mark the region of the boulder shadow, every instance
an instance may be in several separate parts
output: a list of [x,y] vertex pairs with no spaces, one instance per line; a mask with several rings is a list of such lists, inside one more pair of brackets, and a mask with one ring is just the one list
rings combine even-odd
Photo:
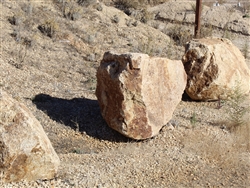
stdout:
[[51,119],[55,121],[63,124],[72,128],[73,129],[82,133],[84,132],[88,135],[102,140],[106,140],[114,142],[127,142],[132,140],[126,137],[114,130],[109,127],[104,120],[101,114],[100,108],[97,100],[94,100],[85,98],[81,98],[65,99],[52,97],[46,94],[38,94],[32,101],[37,107],[39,109],[45,112]]
[[182,95],[182,101],[188,102],[189,101],[193,101],[186,92],[185,90]]

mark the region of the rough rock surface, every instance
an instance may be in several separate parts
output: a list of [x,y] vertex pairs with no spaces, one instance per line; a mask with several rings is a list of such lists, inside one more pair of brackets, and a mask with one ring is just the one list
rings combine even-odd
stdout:
[[207,23],[218,28],[220,28],[231,31],[241,33],[248,36],[250,35],[250,23],[248,18],[243,18],[244,13],[236,9],[235,5],[224,5],[222,6],[211,7],[208,11],[204,11],[203,18],[204,23]]
[[106,52],[101,62],[97,72],[97,86],[96,93],[101,109],[102,115],[110,127],[116,130],[126,136],[135,139],[144,139],[152,137],[158,134],[159,130],[170,120],[175,109],[180,100],[186,85],[186,75],[181,61],[175,61],[164,58],[149,57],[148,55],[136,53],[121,54],[117,54],[110,52]]
[[243,56],[237,47],[233,45],[230,41],[226,39],[216,38],[207,38],[205,39],[193,40],[189,42],[186,46],[186,52],[182,59],[185,69],[188,77],[186,90],[187,94],[194,100],[210,100],[225,99],[229,97],[236,87],[240,87],[242,92],[247,93],[250,91],[250,71],[247,65]]
[[4,92],[0,90],[0,155],[1,153],[0,164],[1,180],[7,182],[26,180],[49,179],[54,178],[59,166],[59,158],[55,152],[41,125],[37,120],[32,114],[23,104],[16,101]]

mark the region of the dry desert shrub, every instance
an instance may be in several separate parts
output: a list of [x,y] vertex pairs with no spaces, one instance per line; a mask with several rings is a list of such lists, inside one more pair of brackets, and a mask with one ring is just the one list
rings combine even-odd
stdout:
[[140,9],[148,5],[154,6],[157,5],[170,1],[168,0],[115,0],[115,6],[120,9],[122,10],[126,10],[131,8],[136,9]]
[[112,22],[115,23],[119,23],[120,19],[117,15],[114,15],[111,19]]
[[193,128],[196,126],[197,121],[196,112],[193,112],[191,118],[190,117],[190,122]]
[[77,3],[82,6],[89,6],[89,5],[97,3],[97,0],[77,0]]
[[[0,100],[0,123],[2,125],[6,125],[10,122],[15,118],[16,114],[14,110],[14,106],[8,106],[5,104]],[[2,95],[1,97],[2,94],[0,89],[0,98],[1,100]]]
[[205,24],[207,25],[202,25],[200,32],[200,37],[203,38],[208,37],[212,37],[213,33],[213,25],[211,24]]
[[144,8],[141,12],[142,15],[141,16],[140,20],[141,22],[146,23],[150,20],[152,20],[154,18],[152,13],[148,12],[147,9]]
[[149,54],[147,55],[152,55],[153,51],[153,45],[154,47],[153,43],[153,39],[150,37],[148,37],[146,41],[140,41],[140,45],[137,47],[139,47],[139,51],[142,53]]
[[246,41],[243,47],[242,51],[243,55],[245,58],[246,59],[250,56],[248,55],[249,53],[249,45],[248,41]]
[[[247,123],[239,127],[234,130],[233,134],[235,137],[235,142],[237,145],[238,149],[250,152],[250,124],[250,120],[248,117]],[[250,115],[249,113],[248,115]]]
[[203,5],[210,7],[212,7],[214,3],[215,2],[203,2]]
[[[186,133],[181,140],[184,148],[189,151],[203,158],[204,160],[222,167],[223,168],[230,169],[236,167],[240,165],[243,166],[250,162],[242,158],[242,155],[247,152],[249,145],[249,129],[247,134],[241,135],[244,130],[239,131],[235,134],[223,133],[223,130],[219,129],[216,131],[210,131],[212,130],[205,131],[201,129],[193,129]],[[246,137],[248,133],[248,138]]]
[[71,20],[77,20],[81,18],[82,17],[82,13],[81,8],[77,6],[77,5],[73,3],[69,3],[68,6],[65,7],[63,11],[64,17]]
[[24,18],[24,14],[23,16],[22,12],[19,11],[17,12],[12,16],[8,18],[9,23],[13,25],[20,26],[22,23]]
[[59,30],[59,26],[57,22],[53,19],[47,19],[49,20],[45,20],[42,24],[38,26],[38,29],[45,35],[51,38],[55,36],[56,32],[60,31]]
[[29,16],[31,16],[33,12],[34,7],[32,3],[29,1],[27,2],[29,3],[23,3],[25,4],[21,5],[21,9]]
[[82,14],[82,10],[81,8],[77,3],[75,0],[54,0],[54,2],[59,8],[61,10],[64,17],[71,20],[76,20],[81,18],[83,13]]
[[249,14],[250,10],[250,2],[245,2],[244,1],[243,6],[247,13],[248,12]]
[[190,30],[188,29],[184,29],[182,25],[175,25],[170,28],[169,29],[166,34],[170,36],[175,42],[176,45],[182,46],[184,45],[193,38],[193,36]]
[[146,1],[147,3],[148,4],[152,6],[154,6],[168,2],[170,0],[148,0]]
[[241,83],[237,82],[229,99],[226,104],[228,108],[228,118],[230,122],[228,124],[228,128],[232,131],[238,128],[239,127],[247,124],[249,120],[246,117],[248,113],[249,115],[250,108],[249,99],[247,94],[242,89]]
[[140,5],[139,1],[137,0],[138,1],[128,0],[116,0],[115,3],[116,8],[120,9],[121,10],[125,11],[131,8],[136,9],[138,9]]
[[218,0],[217,2],[220,4],[224,4],[225,2],[225,0]]

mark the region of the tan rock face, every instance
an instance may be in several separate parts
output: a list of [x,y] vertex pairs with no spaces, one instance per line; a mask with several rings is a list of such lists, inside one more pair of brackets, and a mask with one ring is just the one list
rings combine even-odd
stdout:
[[173,112],[180,101],[186,85],[186,74],[181,61],[174,61],[163,58],[158,58],[150,57],[145,54],[130,53],[126,54],[117,54],[110,52],[106,52],[101,62],[97,72],[97,86],[96,93],[101,109],[102,115],[110,127],[128,137],[135,139],[144,139],[152,137],[158,134],[159,130],[171,119]]
[[0,162],[0,167],[1,177],[3,181],[8,182],[24,180],[50,179],[54,177],[58,169],[59,163],[59,159],[41,125],[28,109],[22,104],[16,101],[4,92],[0,90],[0,155],[1,153]]
[[230,41],[226,39],[214,38],[205,38],[207,39],[193,40],[187,44],[186,48],[186,52],[182,59],[188,78],[186,90],[187,94],[194,100],[211,100],[224,99],[228,98],[231,94],[235,87],[240,86],[242,91],[247,94],[250,90],[250,72],[248,67],[243,56],[237,47],[233,45]]

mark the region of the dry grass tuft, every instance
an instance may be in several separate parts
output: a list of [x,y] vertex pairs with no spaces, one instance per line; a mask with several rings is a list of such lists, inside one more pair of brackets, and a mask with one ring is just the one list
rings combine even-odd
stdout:
[[59,26],[57,22],[53,19],[47,19],[49,20],[45,20],[42,24],[38,26],[38,29],[45,35],[51,38],[55,36],[56,32],[60,31],[59,30]]
[[249,45],[248,41],[246,41],[243,47],[242,51],[243,55],[245,58],[246,59],[250,56],[248,55],[249,53]]
[[175,42],[176,45],[181,46],[185,45],[185,44],[193,38],[193,36],[190,30],[189,29],[185,29],[181,26],[183,25],[175,25],[169,29],[167,33]]
[[227,111],[228,111],[228,117],[229,121],[228,128],[233,131],[235,129],[248,123],[248,121],[246,117],[247,114],[249,114],[250,108],[250,106],[248,98],[249,96],[243,91],[241,86],[240,83],[236,83],[236,85],[233,90],[231,96],[227,102],[228,103],[226,103],[229,108]]
[[[192,132],[187,133],[183,138],[181,142],[184,146],[184,148],[192,152],[201,157],[210,163],[213,163],[224,168],[230,169],[230,168],[239,166],[240,165],[245,165],[247,162],[245,158],[243,159],[244,153],[249,152],[249,136],[250,134],[249,129],[249,125],[247,126],[243,126],[232,134],[225,132],[221,131],[219,128],[217,132],[210,131],[206,132],[198,129],[192,129]],[[250,166],[249,160],[248,163]]]

